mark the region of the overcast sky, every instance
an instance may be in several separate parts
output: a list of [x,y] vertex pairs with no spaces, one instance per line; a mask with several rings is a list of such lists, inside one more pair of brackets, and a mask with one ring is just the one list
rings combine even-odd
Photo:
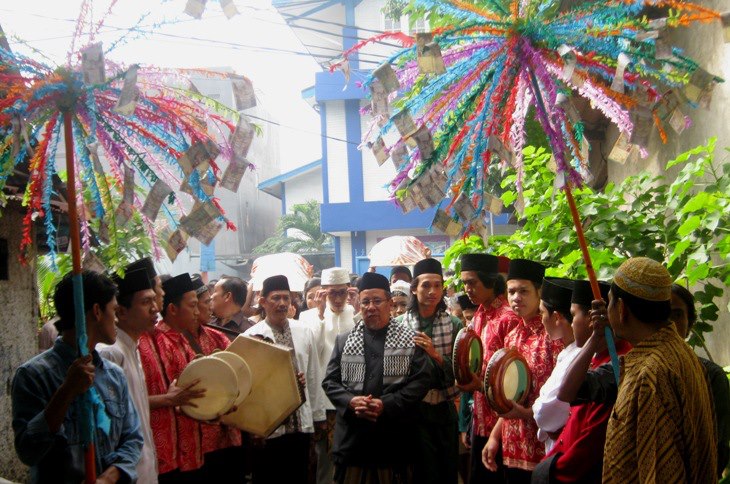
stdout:
[[[234,0],[240,14],[229,20],[224,16],[217,1],[209,0],[202,20],[193,19],[183,13],[187,0],[168,0],[161,4],[154,0],[122,0],[117,2],[97,39],[103,41],[105,49],[133,27],[137,27],[106,56],[109,60],[125,64],[137,63],[163,67],[182,67],[197,68],[230,66],[254,82],[260,105],[271,113],[273,119],[285,126],[280,129],[282,166],[285,170],[320,158],[319,117],[309,105],[301,99],[301,90],[314,84],[314,73],[319,70],[292,32],[267,0]],[[82,0],[31,0],[23,2],[1,2],[0,7],[0,23],[8,36],[12,49],[49,64],[64,64],[69,51]],[[101,18],[110,5],[110,0],[94,0],[93,5],[95,23]],[[15,37],[23,40],[49,58],[45,60]],[[81,36],[82,43],[88,42],[88,36]],[[141,34],[140,30],[154,32]]]

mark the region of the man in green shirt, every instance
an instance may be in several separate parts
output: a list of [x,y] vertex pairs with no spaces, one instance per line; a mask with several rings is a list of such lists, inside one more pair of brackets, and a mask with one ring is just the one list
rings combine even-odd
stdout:
[[397,319],[416,331],[415,343],[427,353],[433,366],[430,389],[418,406],[419,412],[415,453],[419,463],[414,469],[414,482],[446,484],[457,482],[458,447],[458,426],[456,409],[453,401],[460,391],[455,386],[451,357],[456,336],[463,326],[459,319],[447,313],[444,298],[444,284],[442,267],[439,261],[431,258],[419,261],[414,267],[413,278],[411,285],[412,296],[406,313]]

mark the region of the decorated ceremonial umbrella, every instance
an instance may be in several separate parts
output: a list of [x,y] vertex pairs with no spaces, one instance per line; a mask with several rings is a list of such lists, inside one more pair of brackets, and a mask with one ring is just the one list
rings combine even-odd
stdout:
[[291,291],[303,291],[306,283],[313,276],[314,268],[303,256],[289,252],[261,256],[254,260],[251,271],[251,281],[254,291],[261,291],[263,287],[263,281],[269,277],[277,275],[283,275],[287,277]]
[[[688,125],[687,108],[708,103],[714,84],[721,81],[667,42],[666,30],[696,22],[711,22],[722,18],[718,13],[695,4],[676,0],[612,0],[586,1],[562,12],[559,1],[527,0],[414,0],[412,7],[429,11],[444,25],[411,38],[399,32],[383,34],[360,43],[344,54],[344,59],[331,67],[346,66],[347,56],[371,43],[392,37],[405,46],[375,70],[365,84],[371,91],[373,124],[365,139],[380,164],[390,157],[399,169],[390,189],[404,211],[424,209],[450,199],[444,210],[438,210],[434,225],[445,228],[454,220],[461,222],[465,232],[482,229],[485,210],[495,206],[495,197],[488,192],[490,165],[513,166],[517,173],[517,192],[521,194],[523,171],[522,151],[526,141],[525,124],[531,107],[552,148],[559,183],[566,193],[594,295],[601,298],[570,185],[579,186],[587,174],[588,144],[579,112],[572,98],[583,97],[617,126],[621,134],[617,146],[625,161],[631,150],[645,155],[650,132],[655,127],[664,141],[669,127],[679,133]],[[618,363],[610,331],[607,327],[607,337],[618,380]],[[661,14],[650,20],[644,13],[646,6]],[[725,26],[729,16],[722,15]]]
[[423,259],[430,257],[431,253],[430,249],[424,245],[422,241],[412,236],[392,236],[383,239],[376,243],[371,249],[368,255],[370,265],[374,267],[381,266],[412,265]]
[[[70,57],[68,66],[54,68],[0,47],[0,127],[8,128],[0,131],[0,190],[18,163],[29,158],[30,179],[23,199],[27,210],[22,226],[21,258],[32,241],[32,225],[36,219],[44,220],[51,254],[56,251],[56,231],[51,213],[52,179],[56,171],[55,160],[62,127],[65,147],[68,209],[72,247],[74,299],[78,348],[81,356],[88,354],[82,287],[82,252],[88,253],[92,238],[90,224],[92,218],[97,221],[97,238],[115,245],[117,234],[137,212],[152,241],[155,257],[160,258],[162,244],[172,260],[185,247],[187,237],[191,235],[207,245],[224,225],[234,229],[213,194],[216,184],[235,192],[249,163],[245,157],[253,137],[253,127],[237,112],[199,94],[189,79],[189,74],[224,77],[224,74],[153,69],[134,66],[124,68],[105,63],[101,43],[92,43]],[[93,387],[84,395],[83,442],[87,445],[86,482],[95,482],[95,462],[93,438],[96,427],[108,432],[109,421],[97,393]],[[232,81],[238,110],[256,105],[248,79],[235,76]],[[195,203],[187,213],[179,199],[179,191],[187,193]],[[161,211],[167,219],[168,232],[160,231],[153,224]],[[221,152],[229,162],[221,178],[216,159]],[[141,179],[141,186],[147,190],[146,200],[135,186],[135,175]],[[230,133],[228,142],[215,141]],[[229,115],[228,120],[213,110]]]

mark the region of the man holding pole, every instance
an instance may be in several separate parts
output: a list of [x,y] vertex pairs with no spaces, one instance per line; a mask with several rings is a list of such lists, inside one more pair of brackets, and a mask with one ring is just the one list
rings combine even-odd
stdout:
[[68,273],[55,288],[54,302],[59,318],[57,327],[61,335],[52,348],[28,361],[17,369],[12,385],[13,427],[16,451],[21,460],[31,467],[31,482],[79,483],[85,478],[85,450],[83,444],[84,426],[81,420],[83,402],[80,396],[91,388],[92,413],[96,422],[95,441],[97,482],[111,483],[137,480],[136,469],[143,443],[138,417],[129,394],[123,370],[113,363],[103,360],[94,349],[97,343],[114,344],[115,336],[116,285],[104,275],[88,270],[81,273],[83,287],[89,355],[80,358],[76,342],[75,317],[72,276]]

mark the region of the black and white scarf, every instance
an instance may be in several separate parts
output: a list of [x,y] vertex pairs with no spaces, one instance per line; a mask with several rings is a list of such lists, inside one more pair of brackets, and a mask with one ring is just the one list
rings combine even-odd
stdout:
[[[391,320],[388,326],[385,340],[383,360],[383,389],[386,393],[389,387],[404,382],[409,373],[411,360],[415,350],[414,338],[415,332],[405,325]],[[366,365],[365,360],[364,335],[364,322],[360,321],[353,329],[346,340],[341,358],[341,372],[343,385],[353,392],[358,394],[362,392],[364,387]]]

